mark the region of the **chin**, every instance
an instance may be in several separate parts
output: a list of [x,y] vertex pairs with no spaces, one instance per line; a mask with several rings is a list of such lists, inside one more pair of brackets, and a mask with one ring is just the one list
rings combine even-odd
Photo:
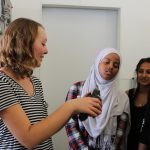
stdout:
[[39,63],[38,62],[37,67],[40,67],[41,65],[41,63]]
[[114,77],[106,75],[104,79],[106,80],[110,80]]

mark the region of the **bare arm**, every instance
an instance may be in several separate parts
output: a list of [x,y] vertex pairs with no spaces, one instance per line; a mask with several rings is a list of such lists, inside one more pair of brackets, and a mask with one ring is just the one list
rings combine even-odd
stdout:
[[72,114],[77,113],[84,112],[89,114],[92,116],[97,116],[100,112],[100,104],[98,99],[92,98],[84,98],[80,99],[75,99],[71,101],[65,103],[61,106],[54,112],[45,119],[37,123],[32,125],[29,120],[25,113],[20,105],[21,104],[16,104],[0,112],[0,116],[10,131],[17,140],[24,146],[28,148],[32,148],[34,147],[43,141],[50,137],[62,128],[71,116]]
[[138,150],[147,150],[147,149],[145,144],[139,143]]

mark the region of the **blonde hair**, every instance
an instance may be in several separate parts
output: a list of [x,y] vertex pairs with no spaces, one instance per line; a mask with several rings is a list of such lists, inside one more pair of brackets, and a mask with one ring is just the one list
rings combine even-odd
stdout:
[[33,70],[37,65],[37,60],[36,60],[34,55],[34,51],[32,47],[36,37],[38,33],[38,27],[40,27],[44,28],[41,24],[37,22],[30,19],[24,18],[19,18],[10,23],[5,32],[0,42],[0,66],[3,67],[8,67],[12,69],[16,74],[22,77],[29,76],[32,74]]

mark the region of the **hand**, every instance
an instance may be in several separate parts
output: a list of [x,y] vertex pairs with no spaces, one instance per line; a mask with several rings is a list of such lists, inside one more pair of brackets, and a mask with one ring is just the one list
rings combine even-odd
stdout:
[[71,106],[74,111],[73,110],[74,114],[85,113],[89,114],[90,116],[94,117],[98,116],[101,112],[102,104],[101,106],[101,101],[99,99],[90,97],[82,97],[84,98],[74,99],[70,101],[69,101]]

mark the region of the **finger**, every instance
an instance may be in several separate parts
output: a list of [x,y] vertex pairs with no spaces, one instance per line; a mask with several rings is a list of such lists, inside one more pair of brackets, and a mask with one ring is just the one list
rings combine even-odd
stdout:
[[91,107],[90,110],[93,114],[94,116],[94,117],[99,115],[100,113],[101,115],[101,110],[95,107]]
[[94,107],[95,107],[100,110],[102,109],[102,103],[100,102],[99,104],[96,100],[95,102],[93,102],[90,104]]
[[102,101],[97,98],[93,98],[93,102],[97,104],[98,103],[101,107],[102,105]]
[[97,104],[92,104],[91,109],[94,110],[92,109],[96,110],[95,109],[99,111],[102,111],[102,109],[101,105]]
[[93,117],[96,117],[102,113],[98,110],[92,111],[94,110],[90,110],[89,115]]

